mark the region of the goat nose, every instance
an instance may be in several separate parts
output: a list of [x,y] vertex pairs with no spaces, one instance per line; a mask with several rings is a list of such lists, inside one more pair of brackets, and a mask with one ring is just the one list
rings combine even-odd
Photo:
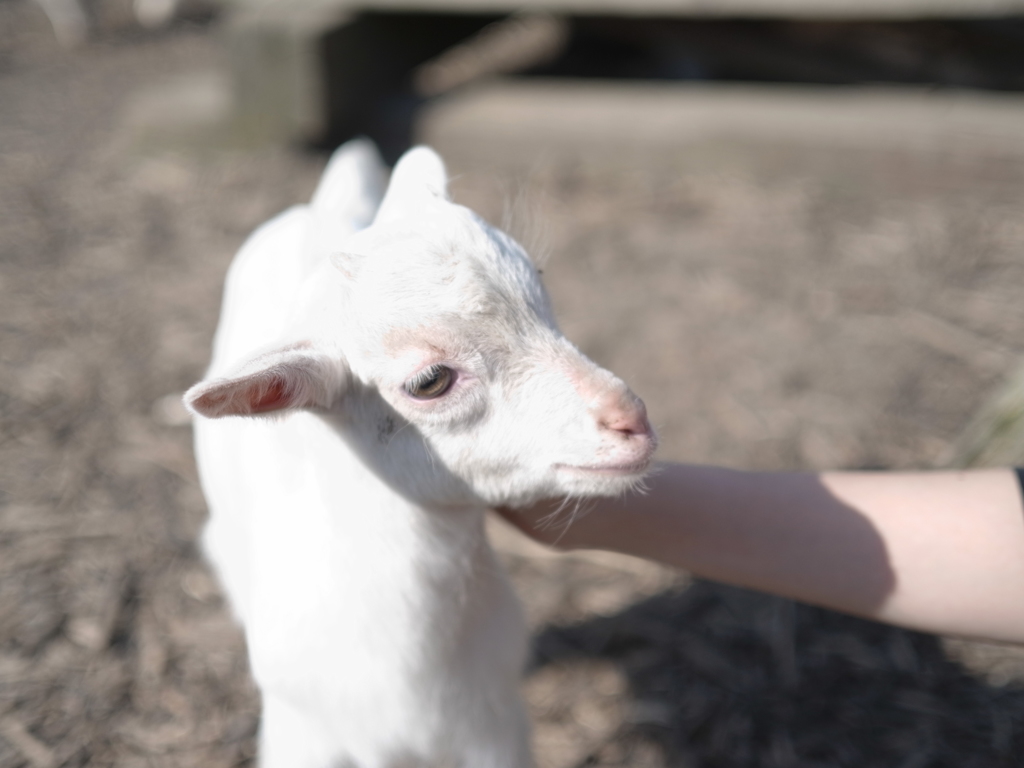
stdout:
[[614,398],[604,403],[596,415],[598,423],[601,428],[620,433],[626,436],[650,434],[651,429],[643,401],[629,393]]

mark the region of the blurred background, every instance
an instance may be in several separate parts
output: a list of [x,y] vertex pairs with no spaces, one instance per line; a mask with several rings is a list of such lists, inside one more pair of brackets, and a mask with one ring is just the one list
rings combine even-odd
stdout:
[[[434,144],[450,164],[453,197],[515,233],[539,258],[566,334],[645,397],[668,459],[755,469],[914,468],[1024,461],[1020,434],[1024,306],[1024,2],[1017,0],[563,0],[556,2],[348,0],[0,0],[0,766],[251,766],[259,708],[240,637],[195,546],[206,513],[191,454],[191,430],[178,398],[206,367],[225,268],[246,235],[260,222],[310,195],[332,145],[354,134],[372,135],[391,160],[415,140]],[[593,552],[556,557],[494,524],[494,538],[519,587],[535,632],[535,653],[526,681],[541,768],[632,766],[639,768],[981,768],[1024,766],[1024,657],[1020,650],[902,631],[706,582],[635,560]]]

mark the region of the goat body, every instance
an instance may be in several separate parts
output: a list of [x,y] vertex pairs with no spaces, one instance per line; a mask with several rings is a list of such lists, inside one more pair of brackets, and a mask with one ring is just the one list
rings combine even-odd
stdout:
[[430,149],[414,148],[399,162],[382,197],[383,169],[371,143],[356,140],[334,155],[310,205],[291,209],[254,232],[230,267],[209,376],[186,393],[186,403],[196,414],[196,456],[212,516],[203,543],[246,633],[252,668],[262,694],[261,765],[267,768],[525,768],[532,766],[528,723],[518,689],[527,635],[517,601],[483,533],[486,506],[524,504],[545,497],[620,493],[641,478],[656,444],[641,402],[614,376],[591,363],[559,334],[536,271],[518,244],[447,198],[444,165]]

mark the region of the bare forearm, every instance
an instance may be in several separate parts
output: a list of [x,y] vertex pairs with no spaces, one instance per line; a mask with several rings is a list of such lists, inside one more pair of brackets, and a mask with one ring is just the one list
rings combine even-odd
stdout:
[[823,483],[838,497],[865,516],[883,538],[895,580],[892,592],[873,615],[891,622],[950,634],[971,635],[1024,643],[1024,515],[1019,484],[1010,470],[978,470],[974,471],[899,474],[831,473],[822,476]]
[[599,501],[560,536],[561,547],[609,549],[664,562],[710,578],[763,590],[893,623],[947,633],[1024,642],[1024,514],[1015,476],[1008,470],[937,473],[826,473],[822,474],[748,473],[710,467],[664,464],[650,480],[647,494]]

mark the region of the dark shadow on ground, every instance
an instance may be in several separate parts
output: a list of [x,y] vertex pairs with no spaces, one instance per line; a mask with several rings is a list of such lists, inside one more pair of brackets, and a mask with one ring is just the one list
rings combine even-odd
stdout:
[[[707,768],[998,768],[1024,765],[1024,686],[994,686],[976,677],[945,655],[940,639],[710,582],[696,582],[690,588],[662,593],[614,615],[565,626],[548,626],[535,640],[534,669],[578,659],[604,659],[619,666],[628,680],[631,703],[619,742],[652,741],[666,754],[668,765]],[[606,762],[601,755],[593,754],[579,766]]]

